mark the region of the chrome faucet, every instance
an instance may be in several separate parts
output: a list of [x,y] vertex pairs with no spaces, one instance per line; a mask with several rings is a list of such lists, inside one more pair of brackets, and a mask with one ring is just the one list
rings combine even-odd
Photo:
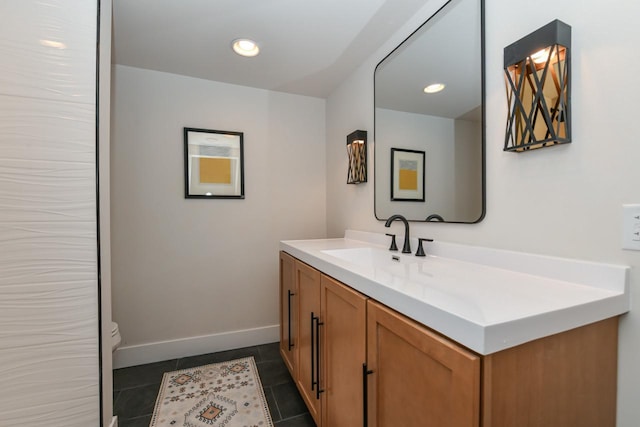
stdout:
[[405,229],[404,242],[403,246],[402,253],[411,253],[410,243],[409,228],[409,224],[406,218],[401,215],[397,214],[388,218],[385,224],[385,227],[390,227],[391,223],[395,220],[400,220],[404,223]]

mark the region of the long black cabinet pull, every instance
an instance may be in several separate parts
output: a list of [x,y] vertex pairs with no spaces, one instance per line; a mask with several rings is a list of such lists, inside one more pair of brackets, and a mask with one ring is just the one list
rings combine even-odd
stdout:
[[316,388],[316,399],[320,400],[320,394],[324,392],[320,387],[320,336],[319,327],[325,324],[320,321],[319,317],[316,317],[316,330],[315,334],[316,338],[316,343],[315,347],[316,351],[316,378],[317,382],[316,383],[317,387]]
[[367,376],[374,373],[373,371],[368,369],[366,363],[363,363],[362,368],[363,390],[363,426],[366,427],[368,426],[368,385]]
[[291,335],[291,299],[295,294],[290,290],[288,290],[288,350],[291,351],[294,346],[292,342]]
[[315,344],[314,331],[315,333],[314,323],[316,318],[313,312],[311,312],[310,335],[311,333],[311,349],[310,353],[311,359],[311,390],[313,391],[315,387],[316,382],[315,381],[315,367],[314,363],[315,349],[314,351]]

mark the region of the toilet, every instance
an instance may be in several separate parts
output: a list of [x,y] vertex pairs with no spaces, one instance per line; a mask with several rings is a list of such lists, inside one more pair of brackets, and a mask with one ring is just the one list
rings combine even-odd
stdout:
[[112,322],[111,338],[112,346],[112,352],[116,352],[115,351],[119,346],[121,342],[121,337],[118,324],[116,322]]

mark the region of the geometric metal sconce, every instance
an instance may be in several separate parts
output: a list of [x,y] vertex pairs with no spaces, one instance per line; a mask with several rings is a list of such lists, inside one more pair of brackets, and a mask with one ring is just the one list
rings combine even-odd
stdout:
[[366,148],[367,142],[367,132],[362,130],[356,130],[347,136],[347,144],[346,142],[349,163],[347,181],[348,184],[355,184],[367,182],[367,167],[366,163],[367,159],[367,152]]
[[504,150],[518,152],[571,142],[571,27],[557,19],[510,45],[504,48],[504,66],[508,106],[508,112]]

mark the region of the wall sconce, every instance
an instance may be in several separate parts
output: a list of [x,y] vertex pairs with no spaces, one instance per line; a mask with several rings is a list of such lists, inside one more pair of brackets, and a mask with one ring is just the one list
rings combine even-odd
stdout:
[[347,144],[346,142],[349,163],[347,181],[348,184],[355,184],[367,182],[367,167],[366,163],[367,159],[367,152],[366,148],[367,142],[367,132],[362,130],[356,130],[347,136]]
[[508,112],[504,151],[513,151],[520,152],[558,144],[571,142],[571,114],[570,110],[571,92],[571,62],[570,58],[571,30],[570,26],[558,20],[554,20],[550,23],[510,45],[504,48],[504,66],[508,106]]

